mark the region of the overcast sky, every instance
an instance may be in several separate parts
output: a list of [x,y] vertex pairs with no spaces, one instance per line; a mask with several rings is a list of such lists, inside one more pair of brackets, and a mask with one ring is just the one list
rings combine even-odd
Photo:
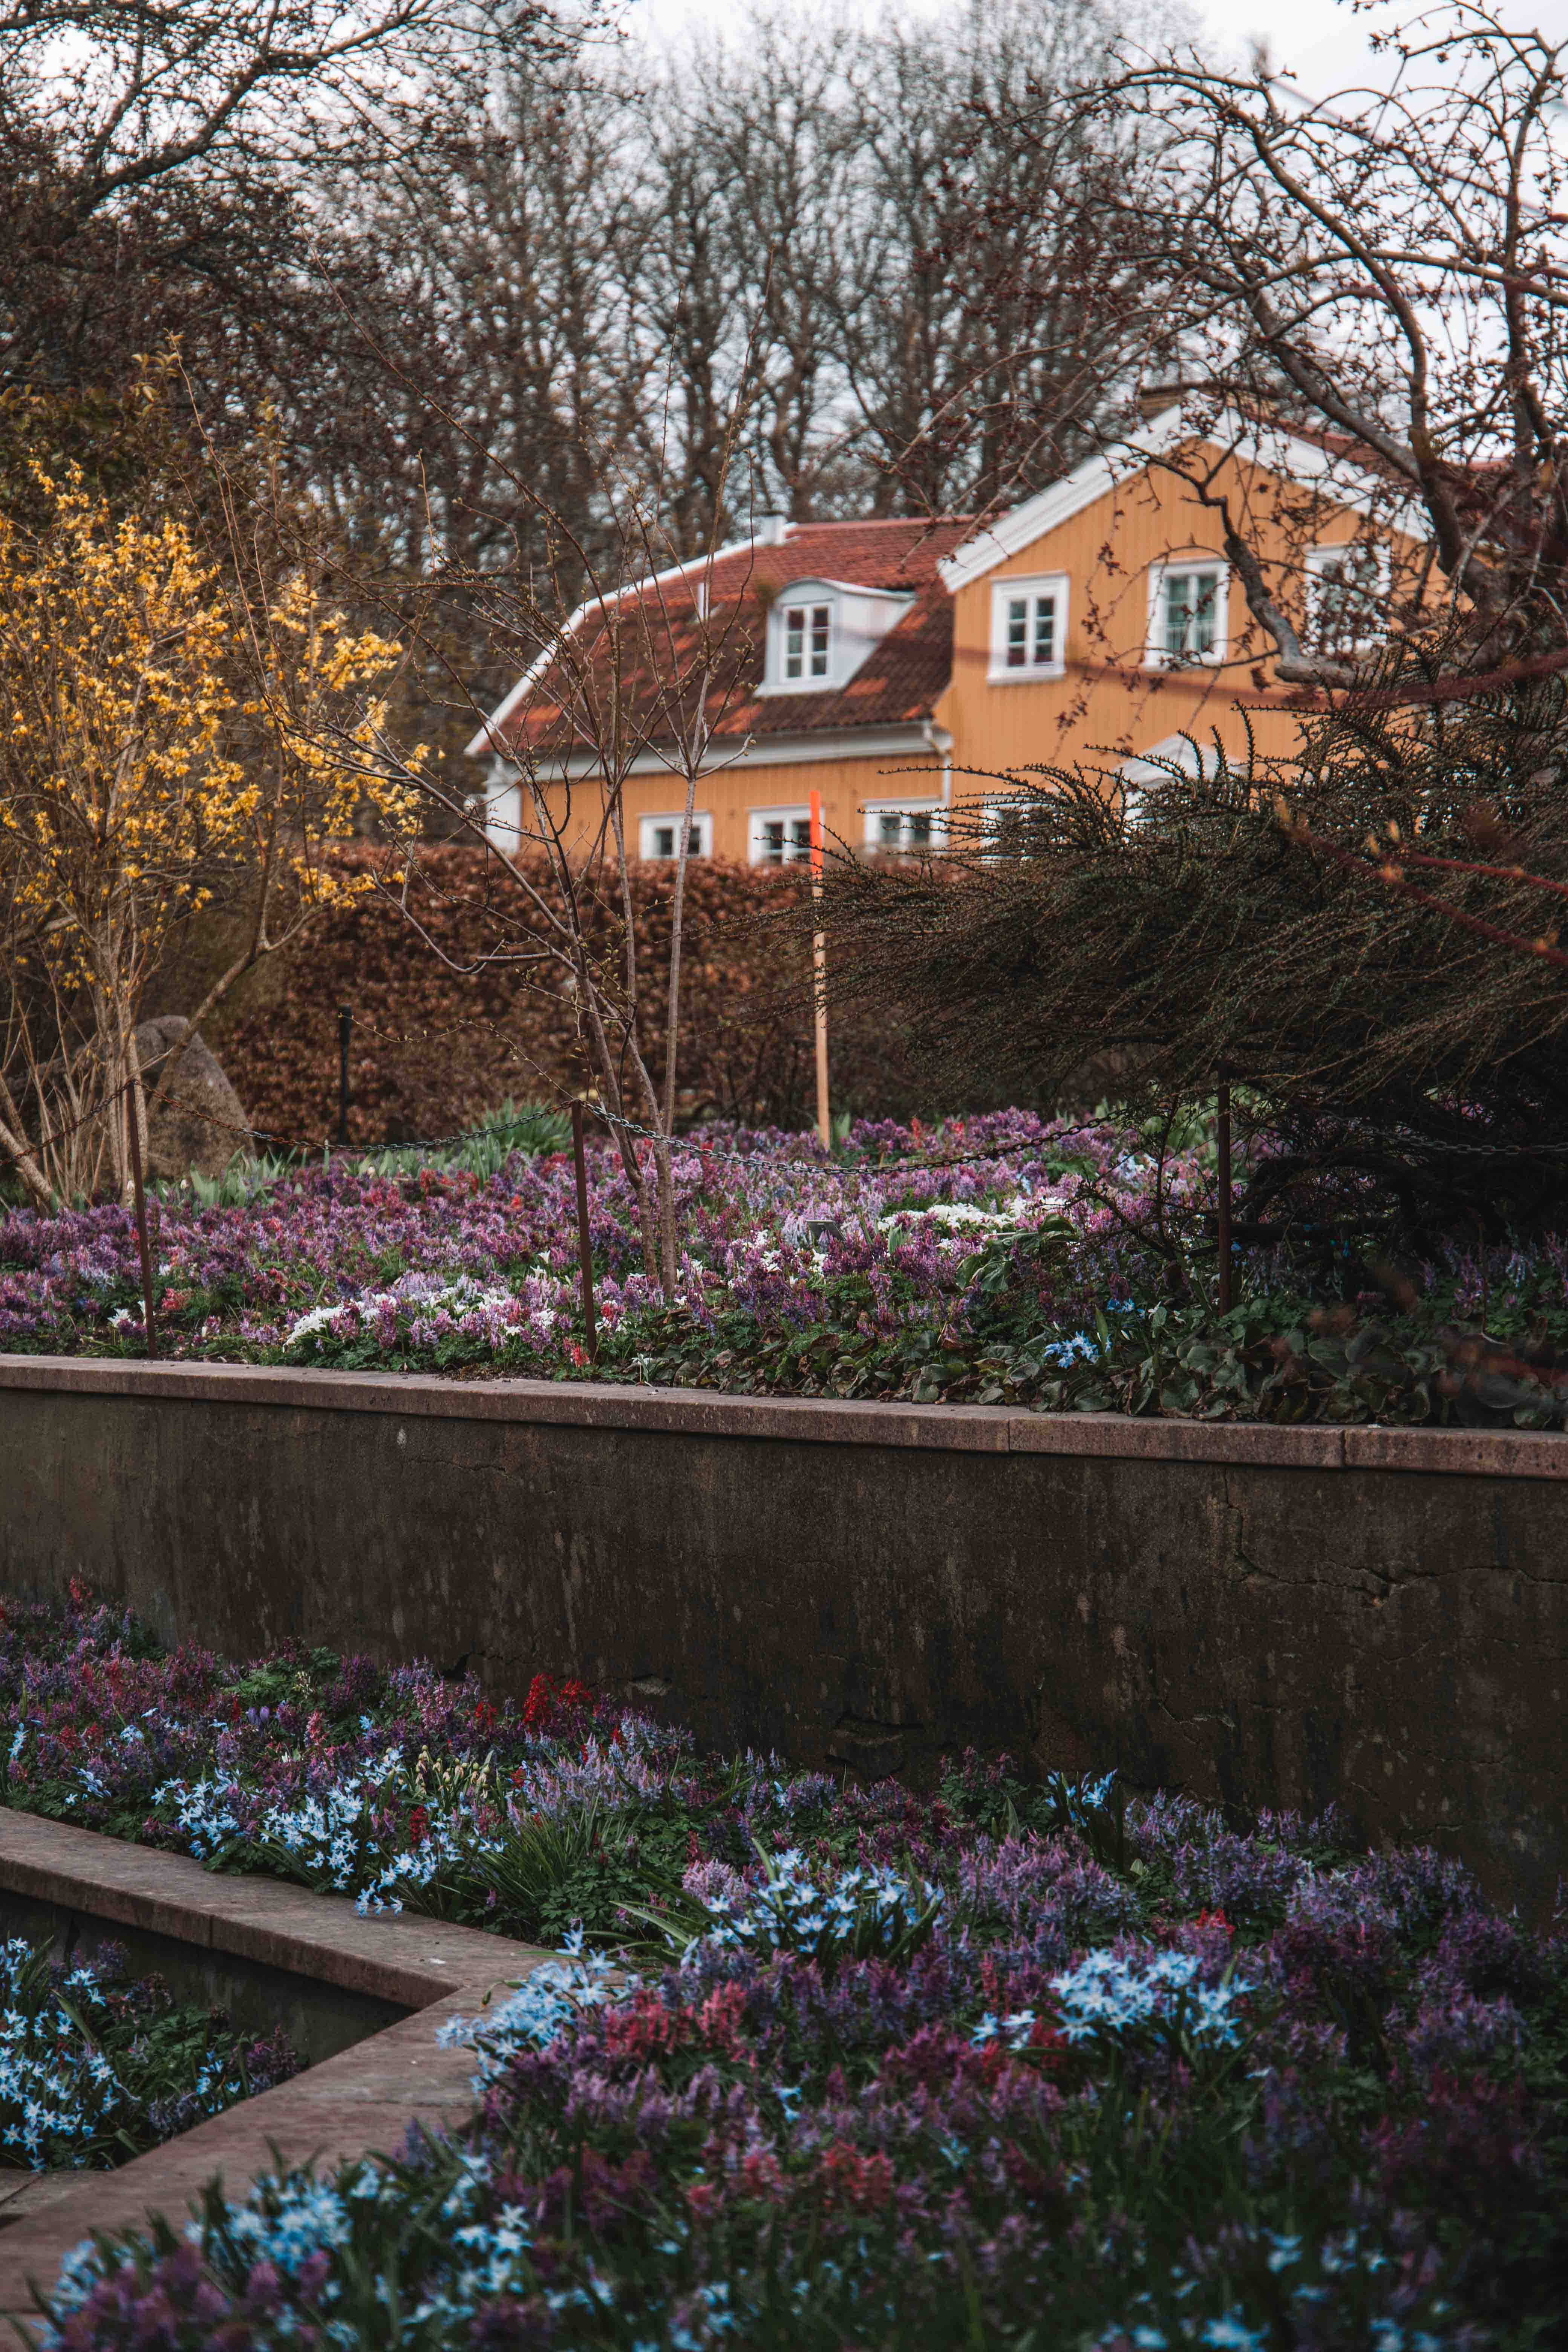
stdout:
[[[1216,39],[1244,50],[1254,37],[1266,37],[1276,62],[1293,68],[1305,87],[1327,89],[1354,79],[1380,79],[1382,68],[1364,46],[1367,26],[1405,24],[1418,13],[1416,0],[1403,0],[1403,5],[1377,5],[1354,12],[1341,0],[1194,0],[1199,14]],[[1510,27],[1539,30],[1557,41],[1568,37],[1568,0],[1514,0],[1502,12]]]
[[[1275,65],[1292,70],[1305,90],[1322,95],[1347,86],[1378,84],[1390,68],[1367,47],[1368,28],[1406,24],[1421,11],[1421,0],[1376,0],[1357,9],[1347,0],[1185,0],[1216,53],[1227,51],[1239,61],[1258,38],[1266,40]],[[735,15],[729,0],[633,0],[627,21],[634,29],[639,23],[672,27],[699,16],[722,25]],[[1568,38],[1568,0],[1510,0],[1506,18],[1516,26],[1538,28],[1559,40]],[[798,10],[808,12],[814,0],[794,0]],[[816,0],[816,5],[840,6],[844,0]],[[903,0],[915,11],[922,0]]]
[[1255,39],[1266,40],[1276,65],[1292,69],[1306,89],[1325,89],[1367,76],[1373,68],[1364,36],[1368,22],[1387,19],[1391,13],[1385,5],[1356,16],[1338,0],[1289,0],[1289,5],[1257,0],[1195,0],[1195,8],[1215,45],[1244,54]]

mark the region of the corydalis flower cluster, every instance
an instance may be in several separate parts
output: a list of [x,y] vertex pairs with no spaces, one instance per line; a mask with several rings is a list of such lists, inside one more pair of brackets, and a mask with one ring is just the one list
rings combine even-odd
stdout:
[[[1092,1349],[1090,1303],[1126,1289],[1152,1165],[1120,1126],[1070,1128],[1009,1111],[917,1134],[887,1123],[857,1126],[843,1154],[826,1160],[812,1139],[770,1131],[699,1130],[678,1140],[673,1159],[679,1226],[676,1302],[701,1328],[738,1314],[766,1334],[826,1321],[872,1337],[966,1320],[978,1265],[1018,1254],[1031,1298],[1042,1297],[1030,1247],[1049,1234],[1073,1239],[1083,1261],[1061,1294],[1042,1298],[1074,1354]],[[531,1161],[516,1155],[491,1179],[437,1175],[404,1182],[341,1165],[289,1177],[242,1206],[203,1209],[177,1199],[163,1203],[157,1286],[165,1345],[174,1353],[237,1342],[239,1351],[309,1362],[443,1363],[500,1357],[538,1371],[573,1369],[582,1357],[574,1178],[568,1156]],[[133,1223],[118,1204],[44,1218],[20,1212],[0,1218],[0,1344],[73,1349],[111,1331],[137,1335],[142,1310]],[[666,1302],[643,1272],[636,1204],[616,1147],[601,1142],[589,1152],[599,1328],[614,1349]],[[1166,1207],[1202,1185],[1184,1161],[1166,1169]]]
[[[841,1786],[762,1758],[701,1759],[684,1738],[539,1676],[521,1706],[409,1667],[393,1674],[299,1651],[237,1671],[192,1653],[153,1658],[132,1629],[88,1606],[0,1637],[0,1683],[28,1713],[13,1794],[57,1805],[73,1790],[126,1822],[162,1756],[183,1745],[228,1863],[392,1890],[405,1902],[542,1936],[565,1903],[587,1931],[473,2021],[476,2114],[466,2129],[320,2179],[292,2175],[236,2202],[216,2194],[184,2246],[134,2240],[76,2263],[58,2299],[58,2342],[76,2352],[384,2341],[391,2280],[410,2341],[673,2352],[773,2339],[820,2352],[857,2346],[1036,2339],[1098,2348],[1251,2345],[1287,2320],[1300,2352],[1394,2343],[1465,2352],[1557,2314],[1564,2251],[1563,1940],[1494,1911],[1452,1859],[1420,1849],[1360,1854],[1342,1822],[1278,1813],[1246,1832],[1186,1796],[1121,1796],[1107,1778],[1025,1785],[998,1759],[950,1761],[936,1792]],[[143,1832],[169,1843],[197,1834],[166,1805]]]

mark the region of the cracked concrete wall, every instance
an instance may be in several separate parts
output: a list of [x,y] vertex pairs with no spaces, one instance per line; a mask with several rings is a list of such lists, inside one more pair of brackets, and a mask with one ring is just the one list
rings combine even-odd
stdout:
[[1568,1861],[1563,1804],[1568,1633],[1568,1480],[850,1443],[371,1412],[13,1391],[0,1409],[0,1591],[59,1593],[72,1574],[132,1604],[163,1633],[245,1655],[290,1636],[392,1660],[422,1654],[518,1693],[536,1670],[578,1675],[692,1724],[703,1743],[772,1745],[802,1762],[925,1776],[945,1748],[1009,1748],[1028,1767],[1121,1768],[1134,1784],[1179,1786],[1240,1809],[1340,1803],[1372,1839],[1429,1838],[1466,1857],[1494,1892],[1544,1909]]

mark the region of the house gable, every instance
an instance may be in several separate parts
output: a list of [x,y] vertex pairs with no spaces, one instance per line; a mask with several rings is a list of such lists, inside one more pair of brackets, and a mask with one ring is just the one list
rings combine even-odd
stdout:
[[[1226,457],[1300,489],[1317,490],[1331,507],[1365,517],[1376,511],[1377,488],[1368,475],[1326,446],[1279,427],[1262,436],[1237,414],[1227,411],[1217,419],[1215,433],[1200,435],[1185,425],[1179,404],[1162,412],[1138,433],[1084,461],[1067,477],[1003,514],[952,551],[938,567],[944,584],[954,594],[1029,550],[1041,553],[1050,535],[1100,500],[1125,488],[1153,462],[1186,443],[1205,447],[1217,460]],[[1418,521],[1414,508],[1405,508],[1391,519],[1393,527],[1414,530]]]

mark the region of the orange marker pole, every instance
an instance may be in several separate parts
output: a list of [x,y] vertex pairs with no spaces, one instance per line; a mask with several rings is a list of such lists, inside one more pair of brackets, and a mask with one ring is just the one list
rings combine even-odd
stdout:
[[[824,1150],[831,1149],[831,1128],[829,1112],[825,936],[819,929],[814,935],[814,977],[817,1131]],[[824,839],[821,796],[818,790],[809,793],[810,839],[810,862],[814,899],[821,899]]]

